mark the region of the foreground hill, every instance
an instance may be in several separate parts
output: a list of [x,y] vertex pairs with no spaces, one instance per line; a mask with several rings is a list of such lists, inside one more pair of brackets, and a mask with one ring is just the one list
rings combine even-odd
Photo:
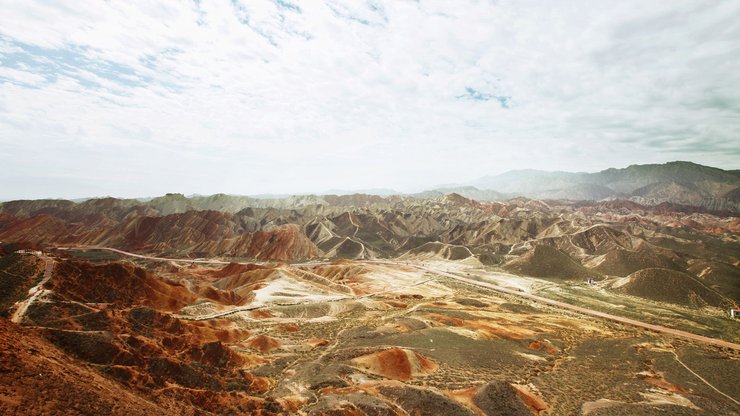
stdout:
[[122,389],[119,383],[90,367],[81,365],[75,357],[69,355],[47,340],[38,330],[20,327],[0,317],[0,349],[4,352],[0,358],[0,409],[9,414],[26,414],[30,415],[53,414],[80,414],[137,415],[150,414],[173,415],[189,414],[187,407],[174,400],[165,400],[155,405],[149,398],[137,391],[130,389]]
[[[67,250],[56,253],[52,278],[40,287],[40,295],[29,300],[23,314],[12,308],[15,323],[0,318],[0,410],[5,414],[162,414],[201,415],[232,414],[279,415],[498,415],[593,414],[689,414],[693,415],[734,414],[734,403],[696,378],[675,361],[672,354],[734,395],[732,380],[739,368],[731,352],[686,341],[669,340],[651,333],[562,311],[515,297],[431,277],[430,273],[409,266],[342,260],[318,264],[258,264],[195,265],[181,262],[95,258],[94,252]],[[455,246],[436,243],[410,254],[423,256],[430,253],[465,257]],[[21,271],[34,261],[31,255],[9,255],[5,264]],[[440,260],[446,269],[456,270],[463,260]]]

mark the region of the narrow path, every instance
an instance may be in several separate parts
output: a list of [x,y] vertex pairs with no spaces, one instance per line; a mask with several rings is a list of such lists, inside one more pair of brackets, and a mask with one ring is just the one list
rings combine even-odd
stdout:
[[190,321],[201,321],[214,319],[234,314],[240,312],[250,311],[264,308],[264,305],[258,305],[260,306],[239,307],[225,311],[217,312],[208,315],[194,316],[174,314],[172,316],[179,319]]
[[18,303],[15,311],[11,317],[11,321],[15,323],[20,323],[25,315],[28,308],[45,290],[43,288],[44,284],[50,280],[52,276],[53,266],[53,260],[50,258],[42,254],[33,254],[45,261],[45,268],[42,280],[35,286],[31,288],[28,292],[31,296],[25,300]]
[[710,383],[705,379],[695,372],[684,363],[680,359],[675,351],[671,351],[675,358],[678,363],[708,386],[714,390],[718,393],[727,398],[733,402],[737,405],[740,405],[740,402],[716,388],[715,386]]

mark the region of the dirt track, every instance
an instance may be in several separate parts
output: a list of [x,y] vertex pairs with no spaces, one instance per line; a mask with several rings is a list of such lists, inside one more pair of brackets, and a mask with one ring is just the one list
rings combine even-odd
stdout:
[[[264,264],[267,262],[256,261],[244,262],[240,262],[220,260],[198,259],[169,258],[143,255],[129,252],[109,247],[89,246],[72,246],[68,247],[57,247],[58,250],[97,250],[108,251],[127,256],[148,260],[163,261],[184,263],[205,264],[212,264],[227,265],[232,263],[241,264]],[[307,262],[305,263],[293,263],[294,266],[330,264],[330,262]]]
[[45,255],[33,254],[45,261],[45,268],[42,280],[35,286],[28,291],[32,295],[26,300],[19,302],[18,306],[12,316],[11,321],[15,323],[20,323],[28,308],[44,290],[43,288],[44,284],[50,280],[52,276],[53,264],[53,260]]

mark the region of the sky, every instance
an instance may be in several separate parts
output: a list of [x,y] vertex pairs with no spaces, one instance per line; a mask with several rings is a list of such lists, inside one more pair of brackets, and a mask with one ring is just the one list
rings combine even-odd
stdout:
[[518,169],[593,171],[636,164],[686,160],[727,169],[740,167],[740,0],[500,1],[315,0],[73,1],[0,0],[0,199],[107,196],[136,197],[180,193],[282,194],[377,188],[415,191]]

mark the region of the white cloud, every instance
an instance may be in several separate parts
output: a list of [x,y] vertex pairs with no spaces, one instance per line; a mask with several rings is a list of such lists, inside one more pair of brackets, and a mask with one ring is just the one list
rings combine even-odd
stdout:
[[[1,2],[0,25],[0,165],[1,197],[79,196],[102,193],[131,196],[173,191],[250,193],[318,191],[331,188],[390,187],[409,189],[464,180],[516,168],[592,170],[629,164],[683,159],[735,169],[740,158],[740,70],[739,2],[729,1],[615,2],[465,1],[456,2],[344,1],[202,1],[173,2]],[[54,194],[26,177],[61,181]]]

